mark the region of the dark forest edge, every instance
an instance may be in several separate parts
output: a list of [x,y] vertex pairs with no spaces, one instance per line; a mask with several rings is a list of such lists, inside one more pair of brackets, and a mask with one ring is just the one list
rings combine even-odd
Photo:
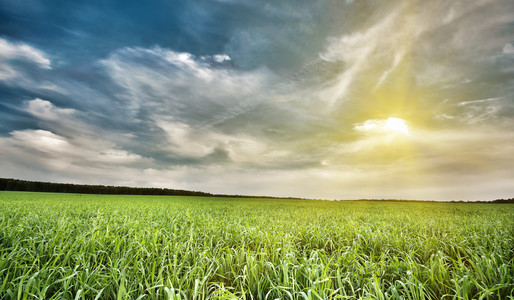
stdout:
[[[15,191],[38,192],[61,193],[92,194],[130,195],[157,195],[180,196],[192,196],[215,197],[249,198],[279,198],[277,197],[239,195],[234,195],[214,194],[205,192],[163,188],[148,188],[138,187],[116,186],[94,185],[63,183],[57,183],[34,181],[23,180],[8,178],[0,178],[0,191]],[[284,199],[288,198],[280,198]]]
[[[15,191],[38,192],[61,193],[92,194],[130,195],[157,195],[180,196],[226,197],[231,198],[257,198],[280,199],[301,199],[303,198],[287,197],[254,196],[242,195],[236,195],[214,194],[205,192],[163,188],[149,188],[137,187],[115,186],[93,185],[62,183],[57,183],[34,181],[23,180],[8,178],[0,178],[0,191]],[[434,201],[412,200],[378,199],[359,199],[359,201],[398,201],[421,202],[447,202],[470,203],[514,203],[514,197],[507,199],[498,199],[490,201]]]

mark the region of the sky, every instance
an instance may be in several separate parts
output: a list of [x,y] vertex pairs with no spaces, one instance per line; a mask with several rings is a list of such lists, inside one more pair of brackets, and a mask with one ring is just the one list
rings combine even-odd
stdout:
[[0,177],[40,181],[185,189],[215,193],[332,199],[350,199],[489,200],[514,197],[514,0],[397,1],[337,0],[300,1],[200,0],[135,1],[131,0],[91,1],[0,0]]

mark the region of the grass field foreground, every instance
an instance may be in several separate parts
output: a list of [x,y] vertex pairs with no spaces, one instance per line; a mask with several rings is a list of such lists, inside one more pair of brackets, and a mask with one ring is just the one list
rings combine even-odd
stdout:
[[235,299],[351,299],[355,298],[460,299],[482,298],[497,299],[514,299],[514,204],[486,204],[350,201],[333,202],[329,201],[148,196],[56,194],[19,192],[0,192],[0,299]]

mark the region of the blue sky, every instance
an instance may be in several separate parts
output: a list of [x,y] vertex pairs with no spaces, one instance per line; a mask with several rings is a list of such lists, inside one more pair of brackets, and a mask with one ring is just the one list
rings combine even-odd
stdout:
[[513,196],[514,175],[514,47],[514,2],[508,0],[488,1],[238,1],[233,0],[189,1],[0,1],[0,177],[45,181],[178,188],[217,193],[305,197],[330,199],[393,198],[451,200],[483,200]]

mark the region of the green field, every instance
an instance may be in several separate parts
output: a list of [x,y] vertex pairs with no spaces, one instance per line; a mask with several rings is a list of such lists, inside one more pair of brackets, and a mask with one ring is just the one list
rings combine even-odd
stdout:
[[396,298],[419,299],[514,299],[514,204],[486,204],[350,201],[333,202],[326,201],[148,196],[90,195],[14,192],[0,192],[0,299],[235,299],[352,299],[356,298],[383,299]]

